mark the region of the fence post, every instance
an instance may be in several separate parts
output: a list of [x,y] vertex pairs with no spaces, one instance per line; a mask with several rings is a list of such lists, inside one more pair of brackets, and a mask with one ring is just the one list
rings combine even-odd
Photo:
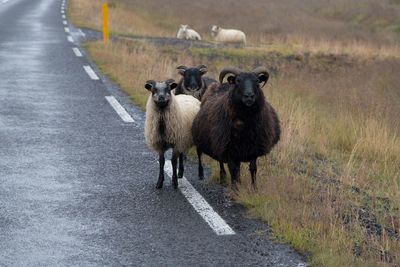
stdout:
[[103,40],[105,44],[107,44],[109,39],[109,35],[108,18],[108,4],[107,0],[102,0],[102,11],[103,29]]

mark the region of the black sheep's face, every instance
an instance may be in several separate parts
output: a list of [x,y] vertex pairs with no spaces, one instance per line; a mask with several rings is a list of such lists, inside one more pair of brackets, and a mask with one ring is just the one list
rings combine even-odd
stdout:
[[175,80],[168,80],[164,82],[156,82],[152,80],[146,81],[145,88],[148,90],[152,93],[152,98],[157,107],[161,108],[162,109],[168,106],[169,102],[171,98],[171,90],[175,89],[178,85],[173,81]]
[[241,103],[247,107],[252,107],[261,96],[262,98],[262,92],[260,87],[260,83],[263,83],[264,86],[268,79],[268,75],[263,74],[257,75],[251,72],[249,73],[244,72],[239,74],[236,76],[228,76],[228,83],[235,85],[233,90],[233,101],[237,103]]
[[206,67],[202,64],[201,66],[189,68],[183,67],[185,66],[178,67],[179,74],[183,76],[183,84],[184,88],[190,92],[195,92],[201,90],[202,86],[203,86],[202,77],[207,71]]

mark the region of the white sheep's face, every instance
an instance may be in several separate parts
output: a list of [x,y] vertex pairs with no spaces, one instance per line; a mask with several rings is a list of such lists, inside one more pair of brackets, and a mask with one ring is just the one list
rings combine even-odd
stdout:
[[152,98],[154,102],[158,108],[162,109],[168,106],[169,103],[171,98],[171,90],[175,89],[178,85],[171,79],[168,80],[163,82],[155,82],[154,80],[150,80],[146,82],[145,87],[148,90],[152,93]]
[[220,28],[218,26],[214,25],[211,27],[211,34],[213,37],[217,35],[219,31]]
[[180,28],[183,32],[186,32],[188,28],[188,25],[181,25]]

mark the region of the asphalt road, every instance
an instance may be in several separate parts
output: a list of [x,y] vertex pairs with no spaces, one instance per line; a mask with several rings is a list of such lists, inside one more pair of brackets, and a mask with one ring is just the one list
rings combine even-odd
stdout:
[[[87,59],[84,52],[78,45],[80,33],[69,25],[63,25],[60,0],[0,0],[0,266],[228,266],[303,266],[302,258],[284,245],[271,243],[268,239],[269,229],[260,222],[247,218],[244,209],[230,202],[221,186],[198,181],[195,174],[196,166],[192,164],[187,165],[186,177],[235,232],[235,235],[217,235],[187,200],[181,191],[171,188],[171,181],[167,180],[162,190],[155,190],[158,167],[155,155],[145,147],[143,135],[144,114],[134,107],[119,90],[105,79]],[[107,101],[105,96],[115,96],[135,122],[124,122]],[[84,69],[86,65],[91,65],[101,80],[93,80]],[[72,47],[79,48],[84,57],[77,57]],[[74,37],[74,42],[68,41],[67,36]]]

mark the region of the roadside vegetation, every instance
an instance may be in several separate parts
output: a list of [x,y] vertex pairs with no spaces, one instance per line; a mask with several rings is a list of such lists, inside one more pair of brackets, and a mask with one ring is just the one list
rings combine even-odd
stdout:
[[[243,49],[187,46],[174,47],[158,42],[150,43],[132,40],[113,41],[106,45],[99,41],[86,44],[86,50],[102,71],[121,87],[135,103],[144,108],[148,92],[142,87],[148,77],[179,78],[175,66],[207,64],[211,76],[216,77],[223,66],[236,66],[249,70],[259,65],[267,65],[272,76],[264,89],[267,99],[276,109],[281,119],[283,132],[281,141],[271,154],[259,160],[258,192],[251,191],[246,171],[242,171],[243,182],[238,193],[231,193],[235,200],[248,208],[250,214],[267,222],[271,227],[276,240],[288,243],[308,257],[311,264],[317,266],[400,266],[400,128],[400,54],[398,33],[393,29],[400,6],[396,1],[347,1],[346,9],[342,8],[346,1],[317,1],[307,0],[302,7],[294,0],[264,2],[260,0],[249,8],[255,12],[262,7],[272,14],[282,12],[281,7],[295,5],[288,9],[287,22],[276,16],[265,20],[272,25],[280,19],[282,29],[259,34],[247,28],[255,18],[238,20],[228,17],[227,21],[237,28],[241,25],[250,35],[251,47]],[[115,35],[121,33],[125,35],[174,36],[179,23],[189,23],[206,35],[197,12],[192,11],[201,5],[179,7],[180,1],[168,1],[169,9],[161,19],[155,10],[160,1],[126,0],[110,1],[110,23]],[[69,13],[75,25],[99,29],[99,1],[70,0]],[[295,20],[307,22],[305,6],[316,11],[315,24],[301,35],[302,27]],[[222,14],[208,8],[208,23],[221,21]],[[217,3],[234,5],[230,11],[240,8],[241,1],[225,0]],[[334,34],[324,33],[323,38],[318,39],[324,29],[334,29],[343,36],[335,39]],[[174,16],[180,8],[185,11],[179,20]],[[268,28],[265,22],[259,29]],[[385,23],[373,22],[385,19]]]

